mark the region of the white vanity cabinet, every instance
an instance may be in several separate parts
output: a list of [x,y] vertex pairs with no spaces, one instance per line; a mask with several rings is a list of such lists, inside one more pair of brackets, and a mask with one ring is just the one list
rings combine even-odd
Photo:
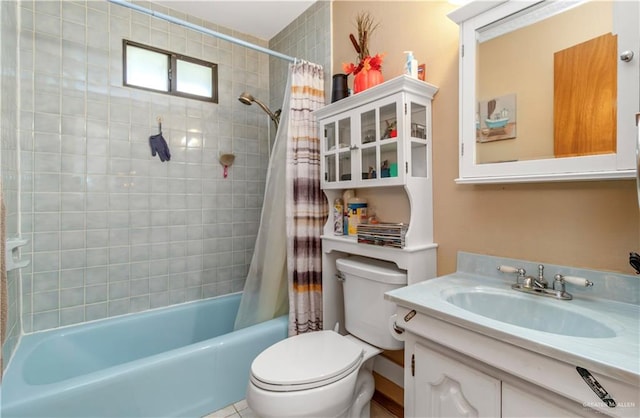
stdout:
[[604,416],[635,418],[640,417],[640,366],[638,362],[640,319],[640,304],[637,297],[640,284],[636,276],[550,264],[542,266],[548,278],[556,272],[582,278],[591,282],[589,287],[568,284],[573,299],[567,300],[520,292],[512,289],[513,277],[507,277],[495,266],[515,266],[533,272],[541,265],[537,262],[461,252],[458,256],[458,270],[454,273],[387,292],[384,298],[396,304],[395,329],[404,329],[399,335],[405,341],[405,417],[447,416],[538,417]]
[[406,270],[409,284],[436,277],[436,245],[433,241],[432,162],[431,116],[433,99],[438,89],[428,83],[403,75],[313,111],[318,120],[321,152],[321,185],[330,205],[348,189],[354,189],[359,197],[358,189],[364,189],[380,197],[380,203],[376,203],[376,208],[387,207],[392,208],[395,203],[388,193],[392,190],[393,196],[406,197],[409,205],[408,224],[403,248],[398,248],[358,243],[355,236],[335,235],[331,213],[322,234],[323,260],[323,294],[324,322],[329,329],[338,322],[342,323],[342,288],[336,277],[335,260],[352,254],[393,262],[401,269]]
[[[516,384],[501,380],[507,376],[481,364],[459,356],[450,356],[451,352],[427,340],[410,336],[405,343],[405,355],[412,368],[406,369],[405,392],[409,402],[405,404],[405,416],[410,417],[438,418],[443,417],[494,417],[517,418],[546,417],[561,418],[602,416],[574,402],[559,397],[554,400],[552,396],[542,394],[541,389],[531,385]],[[563,403],[569,403],[572,407],[562,407]]]
[[[637,387],[594,373],[599,382],[621,401],[618,408],[607,408],[585,384],[576,372],[574,366],[511,345],[417,312],[409,322],[397,321],[405,330],[405,417],[584,417],[593,418],[605,416],[624,417],[636,417],[638,411],[637,398]],[[398,306],[398,318],[404,317],[411,310]]]
[[322,153],[321,168],[323,189],[340,189],[403,185],[413,178],[429,178],[431,171],[431,101],[438,90],[435,86],[406,76],[400,76],[382,84],[326,106],[314,112],[319,121]]
[[407,411],[406,416],[413,417],[463,417],[478,416],[495,417],[500,416],[501,400],[501,390],[500,381],[423,345],[416,341],[412,348],[413,380],[412,390],[414,394],[413,399],[412,412]]

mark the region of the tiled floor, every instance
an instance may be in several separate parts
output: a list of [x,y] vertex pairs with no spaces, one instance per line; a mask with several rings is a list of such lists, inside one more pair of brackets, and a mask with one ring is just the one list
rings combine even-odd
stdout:
[[258,418],[248,406],[245,400],[236,403],[219,410],[207,415],[204,418]]
[[[258,418],[248,406],[245,400],[241,401],[205,416],[204,418]],[[372,400],[370,414],[371,418],[397,418],[393,414]]]

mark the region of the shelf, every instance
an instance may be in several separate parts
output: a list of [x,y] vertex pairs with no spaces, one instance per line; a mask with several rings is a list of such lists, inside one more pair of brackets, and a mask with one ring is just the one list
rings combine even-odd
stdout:
[[343,252],[355,255],[359,255],[378,259],[395,262],[399,268],[408,269],[411,263],[410,259],[417,256],[421,256],[421,253],[435,251],[438,246],[435,242],[417,246],[406,247],[401,249],[397,248],[357,243],[357,237],[349,237],[330,235],[321,236],[324,253],[329,253],[333,251]]

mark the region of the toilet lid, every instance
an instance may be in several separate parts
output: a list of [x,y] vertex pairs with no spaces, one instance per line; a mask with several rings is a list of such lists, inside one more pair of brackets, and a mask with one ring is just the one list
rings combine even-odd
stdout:
[[282,340],[268,348],[256,357],[251,366],[251,381],[257,386],[267,390],[276,391],[285,391],[302,390],[326,385],[341,379],[360,367],[363,356],[363,348],[335,332],[329,330],[303,334]]

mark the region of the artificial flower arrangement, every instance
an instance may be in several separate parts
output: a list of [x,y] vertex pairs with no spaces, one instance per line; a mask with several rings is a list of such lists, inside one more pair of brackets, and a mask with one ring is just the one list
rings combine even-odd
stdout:
[[349,38],[358,56],[358,64],[350,63],[343,63],[343,71],[347,74],[353,74],[355,78],[354,81],[354,91],[355,93],[383,82],[381,70],[384,55],[378,54],[374,56],[370,56],[368,42],[373,32],[378,28],[379,24],[375,22],[369,13],[363,12],[356,16],[357,31],[358,35],[357,39],[352,33]]

